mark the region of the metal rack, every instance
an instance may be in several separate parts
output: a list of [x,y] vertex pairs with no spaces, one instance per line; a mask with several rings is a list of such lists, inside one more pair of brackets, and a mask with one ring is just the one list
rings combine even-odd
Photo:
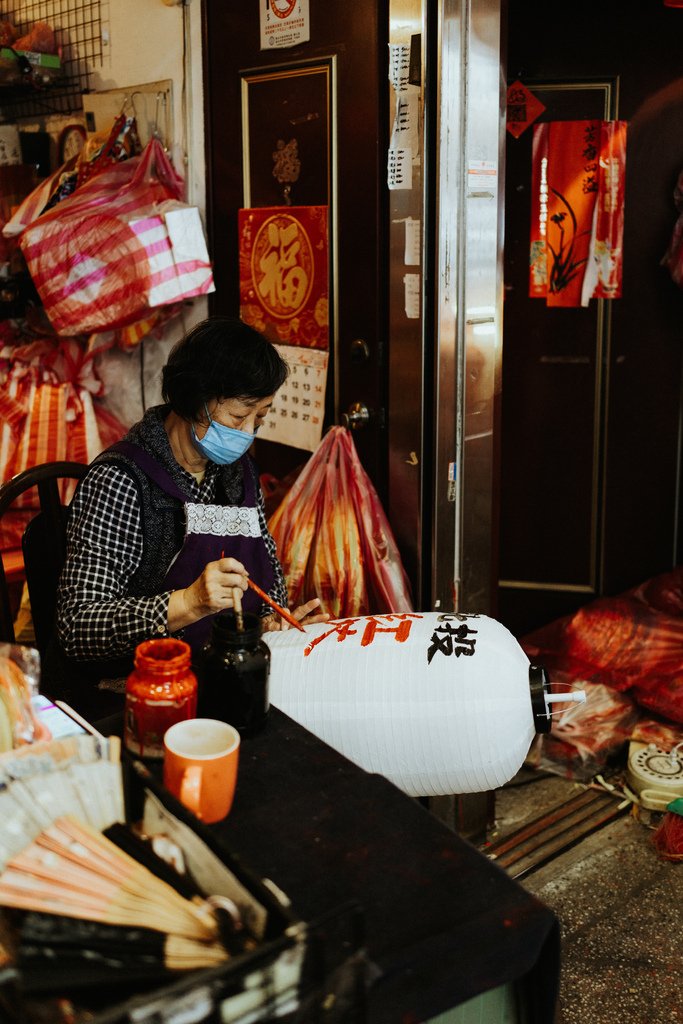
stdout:
[[55,30],[56,42],[60,52],[63,74],[54,84],[39,88],[28,85],[0,87],[0,123],[14,122],[20,119],[34,118],[52,114],[68,114],[81,111],[83,93],[90,91],[90,77],[95,66],[102,64],[102,28],[100,12],[100,0],[3,0],[0,4],[0,20],[9,20],[24,34],[38,21],[45,21]]

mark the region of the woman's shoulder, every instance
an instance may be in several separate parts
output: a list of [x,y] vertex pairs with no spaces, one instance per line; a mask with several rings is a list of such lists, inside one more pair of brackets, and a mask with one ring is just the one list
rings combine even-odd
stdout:
[[88,471],[81,484],[104,486],[120,486],[129,481],[133,483],[137,478],[134,465],[131,460],[112,452],[104,451],[89,466]]
[[139,501],[139,483],[130,469],[122,461],[98,457],[90,466],[85,476],[78,484],[71,503],[71,516],[87,510],[104,512],[123,505],[137,505]]

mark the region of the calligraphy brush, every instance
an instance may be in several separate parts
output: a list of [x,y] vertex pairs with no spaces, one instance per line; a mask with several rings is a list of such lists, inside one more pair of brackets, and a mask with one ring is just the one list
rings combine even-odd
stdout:
[[242,589],[236,586],[233,590],[233,601],[237,630],[240,634],[244,632],[244,620],[241,600],[242,596]]
[[[248,585],[271,607],[286,621],[292,626],[296,628],[300,631],[305,632],[304,627],[292,616],[290,612],[283,608],[252,580],[247,578]],[[243,624],[241,604],[238,611],[236,604],[235,609],[238,631],[243,631]],[[224,551],[221,551],[221,558],[224,558]],[[241,628],[240,621],[242,622]]]
[[[244,622],[242,606],[241,602],[242,594],[241,588],[237,587],[232,588],[233,604],[236,621],[237,630],[240,634],[244,632]],[[221,550],[221,559],[225,557],[225,551]]]
[[263,590],[248,577],[247,582],[249,586],[286,621],[291,625],[301,631],[305,632],[304,628],[298,620],[276,602]]

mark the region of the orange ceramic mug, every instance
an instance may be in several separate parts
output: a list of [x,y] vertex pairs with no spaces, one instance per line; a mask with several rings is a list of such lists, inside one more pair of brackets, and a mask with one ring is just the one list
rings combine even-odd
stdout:
[[164,786],[200,819],[208,824],[225,818],[231,809],[236,785],[240,740],[240,735],[233,726],[215,719],[197,718],[176,722],[164,734]]

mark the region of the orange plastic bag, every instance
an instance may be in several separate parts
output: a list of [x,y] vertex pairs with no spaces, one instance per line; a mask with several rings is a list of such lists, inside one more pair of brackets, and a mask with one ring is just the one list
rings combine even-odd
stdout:
[[288,583],[290,604],[294,606],[315,596],[319,597],[325,610],[337,618],[373,613],[413,611],[409,585],[391,529],[374,487],[362,467],[349,430],[334,426],[326,435],[269,521],[269,528],[275,540]]

